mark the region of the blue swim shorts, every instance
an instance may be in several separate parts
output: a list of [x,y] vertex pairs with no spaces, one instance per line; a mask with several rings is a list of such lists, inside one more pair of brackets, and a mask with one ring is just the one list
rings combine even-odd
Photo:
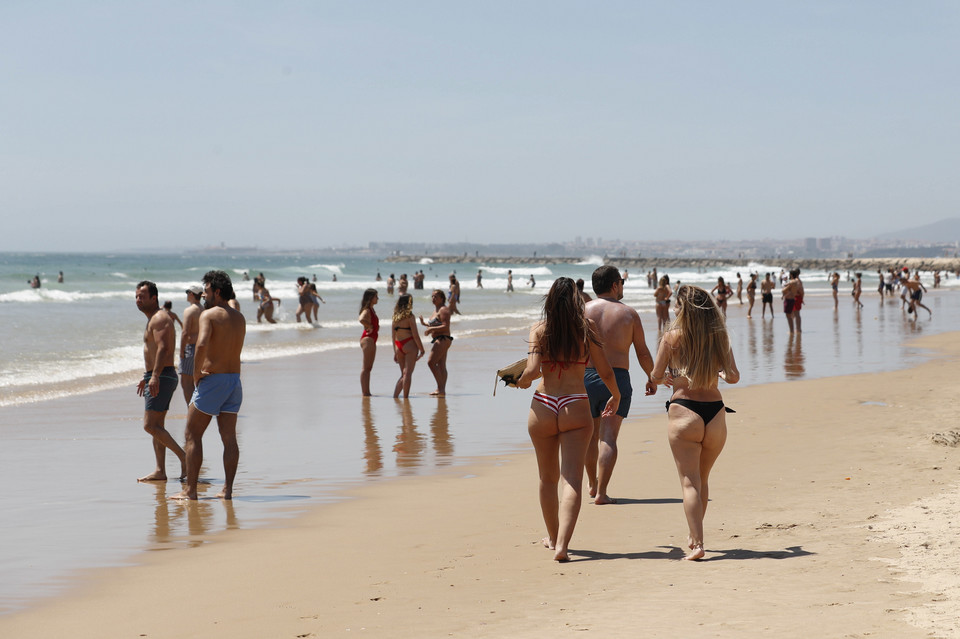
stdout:
[[161,372],[159,378],[159,390],[157,396],[151,396],[149,389],[149,383],[152,376],[152,371],[148,371],[144,373],[144,390],[143,395],[145,402],[145,411],[166,412],[169,408],[169,404],[178,385],[178,378],[176,370],[173,366],[167,366]]
[[[605,384],[595,368],[587,367],[584,374],[584,384],[588,395],[591,413],[594,418],[600,417],[611,395]],[[632,387],[628,370],[620,368],[613,369],[621,396],[619,405],[616,414],[623,418],[627,417],[630,409],[632,396]]]
[[184,346],[184,356],[180,360],[180,375],[188,375],[192,377],[194,373],[194,366],[195,344],[189,344]]
[[239,374],[227,373],[223,374],[211,374],[202,378],[195,389],[190,402],[200,411],[208,415],[216,416],[222,413],[238,413],[242,402],[242,388]]

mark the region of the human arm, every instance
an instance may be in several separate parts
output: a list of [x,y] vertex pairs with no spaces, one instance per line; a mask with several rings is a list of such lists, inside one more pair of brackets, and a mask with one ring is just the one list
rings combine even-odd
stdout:
[[645,338],[642,323],[637,313],[634,313],[633,345],[639,363],[642,369],[647,376],[647,380],[645,384],[645,395],[655,395],[658,386],[650,379],[654,364],[653,358],[645,342]]
[[737,367],[732,349],[731,348],[727,363],[724,369],[719,372],[719,377],[730,384],[735,384],[739,382],[740,378],[740,373]]
[[614,372],[607,359],[602,347],[592,341],[589,341],[590,361],[611,394],[601,414],[601,417],[610,417],[616,414],[620,402],[621,396]]
[[171,344],[175,344],[175,330],[171,318],[163,312],[158,312],[150,321],[149,330],[156,346],[156,351],[150,380],[148,385],[151,395],[155,397],[159,395],[159,379],[164,367],[164,363],[172,360]]
[[542,355],[539,349],[539,343],[542,330],[542,323],[538,323],[531,328],[528,341],[529,348],[526,367],[516,381],[515,385],[519,388],[525,389],[530,387],[533,381],[539,378],[541,374],[541,365]]
[[199,385],[203,375],[202,369],[207,349],[212,331],[212,323],[210,318],[209,311],[201,312],[198,319],[199,331],[194,353],[194,386]]
[[672,385],[672,380],[668,372],[669,365],[672,354],[675,331],[667,331],[663,336],[660,343],[654,365],[650,375],[651,381],[656,384],[662,384],[668,387]]
[[411,333],[418,348],[418,354],[417,359],[422,358],[425,353],[425,349],[421,340],[416,322],[411,315],[408,319]]
[[358,320],[361,324],[366,332],[372,332],[373,328],[371,319],[370,318],[370,312],[369,308],[362,310],[359,316]]

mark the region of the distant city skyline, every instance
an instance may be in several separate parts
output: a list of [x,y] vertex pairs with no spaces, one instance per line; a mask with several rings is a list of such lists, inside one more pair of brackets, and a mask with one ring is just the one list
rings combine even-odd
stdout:
[[953,2],[631,2],[498,2],[228,3],[146,2],[57,3],[41,1],[0,5],[0,112],[6,125],[0,138],[0,251],[101,251],[152,246],[162,250],[220,244],[274,249],[359,246],[372,242],[565,242],[576,236],[644,240],[740,241],[777,237],[872,237],[957,216],[960,190],[954,175],[960,143],[957,113],[960,5]]

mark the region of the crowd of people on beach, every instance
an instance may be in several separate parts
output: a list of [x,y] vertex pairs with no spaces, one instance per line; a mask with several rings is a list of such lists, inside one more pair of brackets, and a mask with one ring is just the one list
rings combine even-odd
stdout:
[[[735,385],[740,376],[726,331],[727,306],[734,297],[743,305],[743,289],[747,292],[747,318],[751,318],[759,282],[764,320],[768,305],[773,319],[773,293],[779,280],[784,314],[791,334],[800,332],[804,290],[799,268],[775,274],[750,273],[746,286],[738,272],[736,290],[721,277],[710,291],[671,280],[654,269],[646,276],[654,295],[659,340],[655,358],[648,349],[639,313],[622,302],[627,273],[606,264],[592,274],[593,297],[584,290],[584,281],[558,277],[543,298],[542,318],[529,330],[529,349],[522,374],[505,382],[524,389],[540,379],[529,410],[528,430],[538,463],[540,506],[547,533],[542,542],[559,562],[569,559],[569,544],[581,508],[583,475],[587,474],[588,494],[596,505],[616,504],[608,490],[618,456],[617,441],[622,421],[629,414],[633,391],[629,370],[632,351],[645,375],[644,395],[654,395],[661,384],[672,390],[667,408],[669,444],[678,470],[689,537],[685,559],[696,560],[705,556],[703,522],[708,501],[710,472],[725,444],[727,412],[718,387],[720,379]],[[136,285],[137,308],[149,319],[143,337],[145,373],[136,390],[145,400],[144,430],[152,436],[156,469],[139,481],[166,481],[165,454],[170,449],[178,458],[185,487],[174,499],[196,499],[204,431],[215,416],[224,448],[225,483],[219,497],[230,500],[239,457],[235,426],[242,399],[240,360],[246,325],[228,274],[211,270],[202,279],[203,286],[188,287],[182,321],[169,302],[160,307],[155,283],[145,280]],[[427,353],[419,331],[432,340],[428,365],[437,385],[431,396],[446,395],[448,353],[452,343],[451,318],[459,312],[460,285],[454,273],[449,276],[449,290],[434,289],[430,295],[434,308],[428,319],[415,315],[405,273],[397,281],[391,273],[385,289],[397,294],[390,325],[393,359],[400,371],[392,397],[409,399],[415,365]],[[378,288],[364,290],[359,309],[362,396],[371,396],[370,380],[379,338]],[[899,289],[904,311],[916,317],[917,306],[933,313],[921,301],[925,286],[906,267],[881,273],[878,291],[881,299]],[[188,406],[184,447],[180,447],[164,426],[166,413],[178,382]],[[315,321],[322,300],[313,281],[304,276],[297,278],[298,307],[296,317]],[[257,321],[277,322],[272,311],[282,302],[270,294],[262,272],[253,279],[253,297],[257,305]],[[862,308],[862,273],[849,277],[856,309]],[[174,366],[175,322],[181,326],[179,368]],[[836,309],[840,276],[836,271],[828,277]],[[413,276],[414,288],[423,287],[422,270]],[[482,289],[482,271],[477,273],[477,287]],[[512,290],[512,272],[508,272],[508,290]]]

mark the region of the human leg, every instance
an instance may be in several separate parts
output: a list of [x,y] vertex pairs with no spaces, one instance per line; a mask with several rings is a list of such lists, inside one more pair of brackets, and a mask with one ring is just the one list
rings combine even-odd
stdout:
[[547,536],[543,541],[544,545],[551,549],[555,549],[559,527],[559,504],[558,485],[560,477],[559,449],[560,445],[559,433],[557,429],[557,417],[548,409],[533,403],[528,418],[528,432],[535,450],[537,460],[539,480],[538,494],[542,515],[547,531]]
[[412,381],[412,376],[417,360],[417,350],[411,341],[407,346],[411,350],[403,353],[403,358],[404,364],[402,376],[402,388],[405,400],[408,398]]
[[590,439],[585,456],[585,467],[588,483],[588,493],[591,498],[596,497],[598,484],[597,479],[597,470],[599,455],[600,418],[592,418],[593,423],[593,427]]
[[144,413],[144,430],[151,435],[155,457],[156,467],[154,472],[138,479],[138,481],[165,481],[167,477],[165,469],[165,453],[168,448],[176,454],[181,464],[181,479],[184,475],[185,465],[185,456],[184,451],[165,428],[165,420],[166,412],[147,410]]
[[239,450],[236,433],[236,426],[238,417],[236,413],[221,412],[217,418],[218,428],[224,448],[223,455],[223,461],[225,476],[224,488],[217,496],[227,500],[232,499],[233,485],[238,465],[239,455]]
[[595,496],[595,504],[600,505],[617,503],[607,495],[607,490],[618,456],[617,440],[623,419],[619,414],[599,419],[598,471],[598,477],[597,492]]
[[560,411],[558,418],[560,454],[560,490],[557,534],[554,559],[558,561],[569,560],[568,549],[582,504],[582,481],[586,451],[592,434],[592,420],[590,416],[588,403],[584,401],[569,405]]
[[171,497],[173,499],[197,499],[197,485],[203,458],[202,437],[213,416],[204,413],[196,408],[195,404],[191,404],[188,408],[185,436],[185,446],[187,486],[183,491]]
[[437,390],[430,395],[441,396],[445,396],[445,387],[448,375],[446,367],[446,361],[448,352],[452,342],[446,339],[438,339],[432,346],[428,361],[428,365],[435,378],[437,385]]
[[370,377],[376,353],[376,342],[370,337],[365,337],[360,340],[363,360],[363,365],[360,377],[361,388],[363,396],[370,396]]
[[700,461],[705,427],[702,420],[695,413],[684,407],[672,403],[668,410],[669,421],[668,430],[668,438],[681,483],[684,511],[688,526],[690,552],[684,558],[691,560],[703,557],[703,526],[704,500],[702,493],[701,465]]

